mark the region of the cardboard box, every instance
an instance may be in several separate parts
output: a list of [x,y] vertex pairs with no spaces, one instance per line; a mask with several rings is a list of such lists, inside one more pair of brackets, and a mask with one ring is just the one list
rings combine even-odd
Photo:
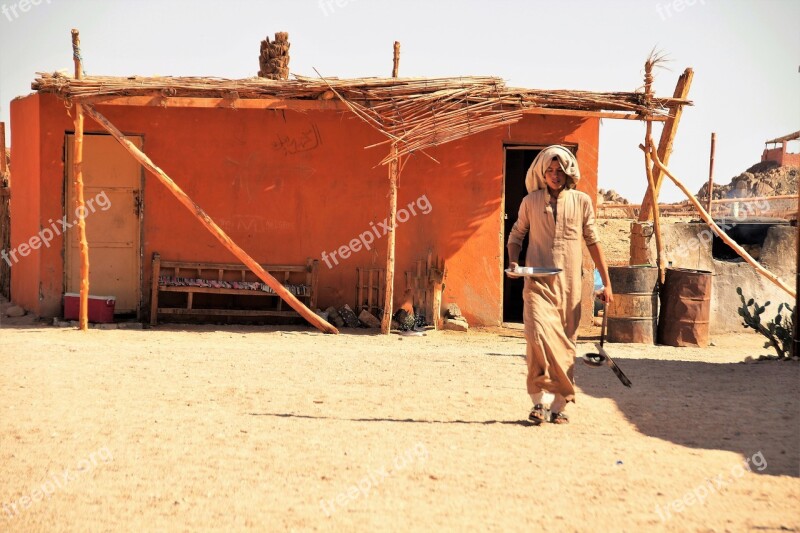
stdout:
[[[114,323],[115,296],[96,296],[90,295],[88,298],[88,321],[96,323]],[[80,298],[79,293],[64,293],[64,320],[79,320]]]

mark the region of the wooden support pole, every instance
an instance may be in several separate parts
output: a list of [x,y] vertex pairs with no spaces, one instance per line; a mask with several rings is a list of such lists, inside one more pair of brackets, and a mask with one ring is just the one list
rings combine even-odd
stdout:
[[400,48],[400,44],[399,40],[394,42],[393,57],[393,64],[392,77],[397,79],[399,70]]
[[709,165],[709,177],[707,191],[707,205],[706,210],[711,214],[711,209],[713,197],[713,181],[714,165],[715,153],[716,137],[716,133],[712,132],[711,135],[710,158]]
[[[683,108],[682,104],[677,104],[670,108],[670,116],[664,124],[659,142],[657,155],[664,165],[668,164],[671,156],[674,140],[682,114]],[[651,215],[652,211],[649,204],[658,196],[662,182],[663,177],[660,170],[656,167],[654,171],[655,190],[652,194],[648,189],[642,202],[639,220],[644,221],[648,220]],[[687,100],[693,77],[693,70],[688,67],[679,78],[674,91],[674,97]]]
[[[660,227],[660,214],[657,199],[658,195],[654,179],[652,162],[650,156],[654,147],[652,136],[652,122],[648,114],[646,122],[646,145],[649,151],[645,151],[645,158],[646,174],[648,182],[648,190],[656,201],[651,202],[651,207],[654,224],[654,231],[656,240],[657,258],[657,264],[659,271],[659,280],[663,285],[665,277],[663,242]],[[653,63],[652,56],[645,64],[645,101],[649,109],[652,101]]]
[[397,157],[397,143],[392,143],[392,155],[395,156],[392,160],[389,165],[390,199],[390,212],[388,220],[390,221],[387,244],[386,285],[385,289],[384,312],[381,324],[381,332],[384,334],[389,334],[391,329],[391,323],[393,312],[393,295],[395,263],[395,228],[396,224],[398,168],[399,163]]
[[122,133],[91,105],[85,105],[84,112],[96,121],[100,126],[111,134],[133,157],[156,177],[188,210],[192,212],[208,231],[215,237],[235,256],[265,283],[274,290],[276,294],[286,302],[304,318],[310,323],[325,333],[338,333],[337,329],[308,308],[271,275],[262,268],[251,256],[235,243],[229,237],[208,215],[202,208],[198,205],[161,169],[152,162],[147,155],[126,139]]
[[[652,204],[655,197],[656,204],[662,181],[661,171],[657,167],[653,167],[653,174],[654,188],[648,187],[642,203],[638,218],[639,224],[639,231],[632,231],[630,247],[630,264],[641,264],[649,262],[647,239],[642,232],[642,223],[650,220],[653,216]],[[673,142],[682,113],[683,107],[680,103],[669,107],[669,117],[664,123],[658,147],[658,155],[661,161],[668,162],[672,151]],[[673,94],[683,99],[687,98],[693,75],[692,68],[687,68],[678,80]]]
[[[675,184],[687,197],[697,210],[701,218],[709,225],[710,229],[741,257],[761,274],[794,298],[798,294],[771,272],[762,266],[740,246],[723,231],[713,220],[711,216],[707,213],[698,200],[663,164],[655,153],[651,149],[651,157],[656,166],[661,170],[662,174],[670,178]],[[640,149],[647,151],[646,146],[640,145]]]
[[[84,120],[83,107],[80,103],[76,103],[74,120],[73,171],[75,183],[76,209],[80,248],[81,273],[79,315],[79,329],[84,331],[88,329],[89,267],[89,251],[86,233],[86,223],[85,219],[86,211],[84,196],[84,187],[82,170],[83,154]],[[71,30],[75,79],[81,79],[83,74],[79,32],[76,28]]]
[[8,171],[7,167],[6,154],[5,129],[5,122],[0,122],[0,186],[2,186],[2,181],[6,176]]
[[797,247],[796,270],[796,285],[795,308],[793,316],[794,332],[793,346],[792,353],[794,357],[800,357],[800,324],[798,324],[800,316],[800,189],[798,192],[798,209],[796,221],[797,227]]

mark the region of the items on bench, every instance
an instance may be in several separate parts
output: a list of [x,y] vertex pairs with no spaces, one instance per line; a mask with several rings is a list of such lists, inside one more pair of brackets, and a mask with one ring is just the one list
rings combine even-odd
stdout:
[[[283,317],[300,317],[298,313],[286,305],[281,298],[276,295],[273,289],[260,281],[244,264],[230,264],[172,261],[162,260],[159,253],[154,253],[152,265],[151,303],[150,324],[157,325],[158,315],[227,316],[256,317],[274,316]],[[318,280],[318,261],[309,258],[305,265],[261,265],[264,269],[280,281],[293,294],[312,310],[316,307]],[[266,309],[244,309],[195,306],[194,294],[265,297],[275,298],[275,302]],[[186,303],[184,307],[159,307],[159,293],[186,293]]]

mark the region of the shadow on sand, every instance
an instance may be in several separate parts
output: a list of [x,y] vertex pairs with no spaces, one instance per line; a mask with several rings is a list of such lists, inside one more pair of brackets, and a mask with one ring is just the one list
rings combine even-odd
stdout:
[[490,420],[482,421],[452,420],[437,420],[415,419],[410,418],[404,419],[382,418],[352,418],[325,416],[318,416],[284,413],[266,413],[247,413],[251,416],[260,416],[284,418],[292,418],[318,420],[333,420],[359,422],[385,422],[408,423],[431,424],[455,424],[478,425],[491,425],[495,424],[506,425],[529,426],[533,425],[526,420]]
[[747,459],[760,451],[769,466],[759,473],[800,477],[800,397],[797,393],[800,380],[800,363],[776,361],[753,364],[717,364],[701,362],[614,358],[633,383],[633,388],[623,387],[608,367],[592,368],[576,361],[576,383],[583,393],[596,398],[607,398],[615,401],[619,409],[641,433],[687,447],[725,450],[738,453]]

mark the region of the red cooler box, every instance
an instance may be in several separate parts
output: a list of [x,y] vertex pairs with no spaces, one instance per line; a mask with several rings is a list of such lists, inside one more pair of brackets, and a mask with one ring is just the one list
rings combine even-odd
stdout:
[[[88,298],[88,321],[96,323],[114,323],[115,296],[94,296],[90,295]],[[79,293],[64,293],[64,320],[79,320],[80,297]]]

